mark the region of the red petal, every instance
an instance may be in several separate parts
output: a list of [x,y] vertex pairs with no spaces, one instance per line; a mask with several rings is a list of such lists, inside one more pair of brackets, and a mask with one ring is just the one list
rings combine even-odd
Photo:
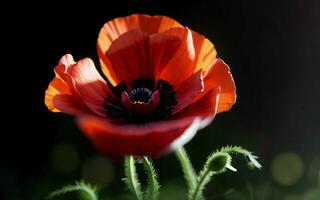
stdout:
[[152,66],[154,67],[155,75],[160,73],[170,60],[175,54],[179,47],[181,43],[181,39],[175,36],[168,35],[159,33],[154,34],[150,35],[150,51],[151,55],[150,56],[152,60]]
[[45,101],[46,104],[49,109],[55,112],[65,112],[71,114],[79,114],[81,109],[86,113],[91,113],[93,112],[100,115],[105,116],[105,113],[103,109],[103,105],[104,99],[108,91],[108,88],[105,82],[99,74],[96,69],[91,59],[88,58],[80,60],[79,62],[74,62],[73,58],[69,53],[61,58],[58,65],[55,68],[56,75],[55,79],[51,82],[46,92]]
[[202,35],[194,31],[192,31],[192,35],[194,43],[195,53],[196,55],[194,65],[194,71],[198,71],[200,69],[205,72],[212,63],[216,58],[217,54],[216,50],[213,44],[207,39]]
[[132,30],[125,33],[116,40],[114,41],[105,55],[108,58],[112,65],[112,68],[115,74],[116,78],[119,82],[126,81],[130,83],[133,80],[142,77],[153,78],[154,71],[151,64],[151,60],[149,54],[149,35],[145,33],[140,30]]
[[105,116],[105,112],[103,108],[104,98],[105,100],[106,94],[110,91],[106,83],[97,71],[95,66],[92,60],[87,58],[81,60],[76,64],[68,68],[67,72],[70,76],[74,82],[75,88],[86,105],[94,112],[102,116]]
[[63,112],[71,114],[87,113],[88,114],[92,112],[88,108],[78,96],[74,90],[71,78],[64,74],[66,70],[69,66],[74,65],[75,63],[71,55],[67,54],[60,59],[59,64],[55,68],[55,72],[56,76],[50,83],[45,93],[45,103],[49,110],[56,112]]
[[206,126],[212,121],[214,117],[217,112],[218,104],[219,100],[220,88],[214,88],[209,91],[198,101],[194,103],[193,103],[180,112],[176,114],[173,116],[174,118],[189,117],[191,116],[196,117],[201,117],[202,121],[201,122],[201,128],[205,127]]
[[180,38],[183,41],[180,46],[175,55],[170,61],[163,71],[160,75],[160,73],[157,75],[166,80],[168,80],[177,86],[181,83],[188,77],[195,72],[201,69],[204,73],[216,57],[217,53],[213,44],[207,39],[202,35],[190,30],[187,28],[183,28],[173,28],[166,31],[164,33]]
[[178,104],[175,107],[173,113],[176,113],[182,110],[186,107],[192,103],[197,93],[201,91],[203,88],[203,86],[202,73],[200,69],[199,71],[188,78],[181,86],[181,87],[176,90],[176,96]]
[[236,90],[234,81],[231,73],[227,64],[223,62],[224,61],[220,59],[216,59],[213,64],[209,67],[204,76],[204,90],[203,94],[197,96],[197,100],[199,99],[209,91],[214,88],[220,87],[221,91],[219,99],[218,108],[217,112],[219,113],[225,111],[229,110],[235,102],[236,100]]
[[184,81],[194,73],[194,69],[193,67],[194,61],[196,56],[193,41],[192,34],[190,30],[186,28],[173,28],[166,31],[165,30],[165,34],[172,35],[181,38],[181,43],[174,55],[169,61],[162,71],[158,71],[157,76],[158,79],[162,79],[167,81],[171,84],[178,88],[181,84]]
[[[119,125],[113,124],[102,118],[91,116],[83,116],[78,119],[78,124],[87,137],[92,140],[98,149],[105,154],[115,157],[120,157],[126,155],[134,155],[139,156],[146,155],[154,157],[158,157],[170,148],[171,150],[186,143],[194,135],[198,128],[197,123],[199,126],[199,119],[194,117],[182,118],[174,120],[158,122],[142,125]],[[173,142],[182,137],[186,139],[180,139],[181,142],[177,142],[174,146],[170,146]],[[184,134],[188,134],[188,136],[183,137]],[[191,126],[192,130],[189,129]]]
[[130,83],[132,80],[143,77],[148,78],[155,79],[155,73],[163,68],[169,61],[176,51],[181,41],[178,37],[161,34],[154,34],[150,35],[140,30],[132,30],[121,35],[118,39],[114,41],[105,55],[109,62],[110,62],[109,67],[114,73],[114,79],[118,82],[126,81]]
[[102,70],[105,74],[108,79],[114,84],[119,83],[115,78],[115,74],[108,61],[105,57],[105,53],[109,48],[114,40],[116,40],[119,36],[128,31],[135,29],[139,29],[146,33],[151,34],[159,32],[163,32],[163,31],[173,27],[182,27],[179,23],[172,19],[168,17],[164,16],[152,16],[139,14],[131,15],[130,16],[117,18],[106,23],[100,31],[97,43],[98,52]]
[[52,101],[55,108],[62,112],[69,114],[75,115],[88,114],[92,113],[85,105],[74,96],[72,95],[60,94],[58,94],[54,96]]

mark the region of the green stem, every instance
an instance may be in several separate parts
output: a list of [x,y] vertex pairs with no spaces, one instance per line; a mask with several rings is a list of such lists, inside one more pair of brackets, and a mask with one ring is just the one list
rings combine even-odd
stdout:
[[125,159],[125,174],[126,178],[124,179],[126,184],[130,191],[134,193],[136,197],[137,200],[143,200],[140,185],[141,185],[138,179],[137,173],[136,172],[135,161],[133,157],[134,156],[126,156]]
[[197,184],[195,188],[192,192],[189,199],[192,200],[202,200],[204,199],[203,195],[203,191],[205,186],[210,180],[211,177],[214,173],[207,168],[199,174],[198,180]]
[[149,159],[145,156],[144,155],[141,159],[141,161],[146,171],[148,178],[148,184],[145,199],[150,200],[156,200],[159,194],[159,189],[160,187],[157,179],[157,175],[153,166]]
[[87,194],[87,197],[91,200],[98,200],[98,196],[96,192],[96,187],[92,187],[91,185],[84,182],[85,181],[79,181],[81,182],[77,182],[73,185],[67,185],[62,187],[62,188],[51,193],[49,195],[47,198],[47,199],[51,199],[64,195],[68,193],[75,192],[79,192],[81,191]]
[[187,154],[187,153],[183,147],[180,147],[175,153],[181,165],[184,175],[185,179],[186,179],[189,190],[190,191],[194,189],[192,188],[195,188],[197,184],[196,174],[191,162]]

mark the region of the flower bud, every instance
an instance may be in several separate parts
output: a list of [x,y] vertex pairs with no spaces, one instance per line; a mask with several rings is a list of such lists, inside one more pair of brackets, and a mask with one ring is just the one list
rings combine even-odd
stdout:
[[208,159],[208,167],[212,172],[219,173],[224,172],[228,166],[231,166],[231,156],[227,153],[222,152],[218,152],[214,154]]

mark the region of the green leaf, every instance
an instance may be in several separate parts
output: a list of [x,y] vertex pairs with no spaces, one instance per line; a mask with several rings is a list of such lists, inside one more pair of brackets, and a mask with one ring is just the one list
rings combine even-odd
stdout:
[[82,195],[83,199],[86,200],[98,200],[98,196],[96,190],[97,192],[97,188],[96,186],[92,186],[88,183],[83,182],[85,181],[79,181],[81,182],[77,182],[73,185],[68,185],[64,186],[60,189],[53,192],[49,194],[48,199],[52,199],[72,192],[84,192],[85,195]]
[[137,200],[143,200],[143,196],[141,192],[141,184],[139,181],[138,176],[136,172],[135,161],[133,157],[134,156],[126,156],[124,160],[125,172],[125,178],[123,178],[123,180],[126,184],[128,189],[134,194]]

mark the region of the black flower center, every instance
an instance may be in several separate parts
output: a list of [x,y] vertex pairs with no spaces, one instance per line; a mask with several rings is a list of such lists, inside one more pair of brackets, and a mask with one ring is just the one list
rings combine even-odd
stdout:
[[147,88],[136,88],[130,91],[129,95],[131,102],[139,102],[148,103],[151,99],[152,91]]
[[173,86],[166,81],[162,80],[155,81],[151,79],[147,78],[140,78],[133,81],[127,86],[126,82],[123,82],[114,87],[110,86],[112,90],[112,94],[107,94],[104,103],[104,108],[107,115],[116,123],[121,123],[144,124],[149,122],[169,119],[171,116],[174,108],[177,103],[176,96]]

